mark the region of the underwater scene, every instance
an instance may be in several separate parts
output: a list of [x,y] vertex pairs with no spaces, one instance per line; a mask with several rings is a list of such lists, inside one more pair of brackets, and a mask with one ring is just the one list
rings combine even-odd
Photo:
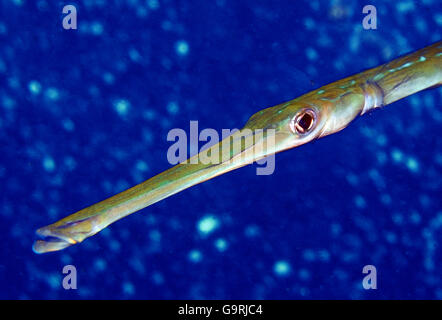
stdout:
[[[436,0],[363,1],[265,0],[107,0],[61,1],[39,0],[0,0],[0,299],[442,299],[442,87],[442,3]],[[219,150],[230,162],[177,164],[198,153],[211,157]],[[233,141],[247,129],[252,130],[239,139],[239,149],[221,150],[224,133],[230,130]],[[171,170],[106,202],[100,202],[176,166]],[[362,71],[379,67],[369,74]]]

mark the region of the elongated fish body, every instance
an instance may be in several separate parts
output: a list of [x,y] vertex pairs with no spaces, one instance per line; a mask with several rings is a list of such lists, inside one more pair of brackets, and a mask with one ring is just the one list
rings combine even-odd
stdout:
[[[442,84],[442,41],[430,46],[396,59],[388,63],[332,83],[287,102],[259,111],[250,118],[244,128],[185,162],[177,165],[129,189],[77,212],[52,224],[37,230],[37,234],[44,238],[34,243],[33,250],[38,253],[60,250],[77,243],[95,234],[112,223],[128,215],[192,186],[281,151],[307,143],[314,139],[340,131],[344,128],[357,116],[379,107],[387,105],[414,93]],[[215,163],[200,160],[210,157],[217,159]],[[235,142],[239,142],[239,147],[231,149]]]

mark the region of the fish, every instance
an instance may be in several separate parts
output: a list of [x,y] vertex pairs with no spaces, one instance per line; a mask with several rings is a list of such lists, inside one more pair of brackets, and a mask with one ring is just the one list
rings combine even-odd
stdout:
[[[33,243],[33,251],[38,254],[61,250],[78,243],[94,235],[118,220],[195,185],[285,150],[300,146],[322,137],[339,132],[357,117],[370,111],[387,105],[423,90],[442,85],[442,40],[429,46],[395,59],[378,67],[372,68],[318,88],[292,100],[262,110],[252,115],[243,128],[196,155],[131,188],[81,210],[45,227],[39,228],[36,232],[40,238]],[[204,161],[209,158],[213,161]]]

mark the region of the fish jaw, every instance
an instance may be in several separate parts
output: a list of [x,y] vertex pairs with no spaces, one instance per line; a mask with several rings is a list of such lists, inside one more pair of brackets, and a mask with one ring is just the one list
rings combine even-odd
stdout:
[[96,227],[96,217],[89,217],[91,218],[81,219],[77,221],[64,221],[62,220],[50,225],[37,229],[36,234],[42,238],[35,241],[32,248],[35,253],[39,254],[49,252],[62,250],[74,244],[79,243],[101,230]]

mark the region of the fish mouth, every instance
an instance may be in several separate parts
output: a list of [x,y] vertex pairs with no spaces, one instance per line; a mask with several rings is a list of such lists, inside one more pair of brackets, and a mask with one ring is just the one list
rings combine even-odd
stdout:
[[36,231],[36,235],[41,239],[35,241],[33,245],[33,251],[38,254],[43,253],[61,250],[67,247],[81,242],[86,238],[95,234],[100,231],[103,227],[97,227],[96,216],[91,216],[84,218],[70,216],[50,225],[40,228]]
[[77,241],[71,238],[62,235],[52,231],[49,226],[38,229],[36,232],[37,236],[41,238],[35,241],[32,247],[33,252],[39,254],[61,250],[73,244],[77,243]]

